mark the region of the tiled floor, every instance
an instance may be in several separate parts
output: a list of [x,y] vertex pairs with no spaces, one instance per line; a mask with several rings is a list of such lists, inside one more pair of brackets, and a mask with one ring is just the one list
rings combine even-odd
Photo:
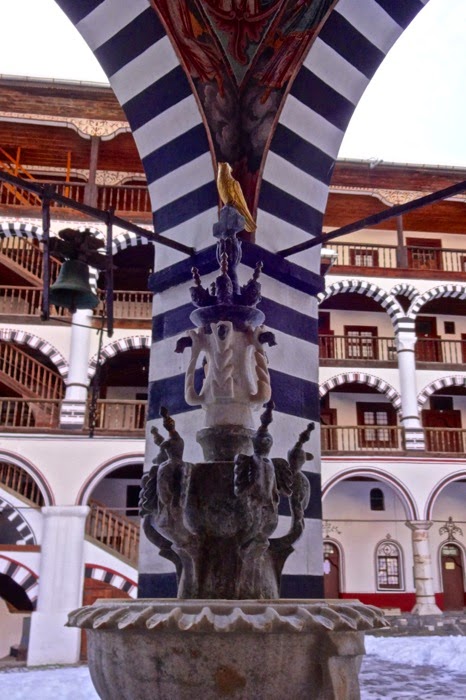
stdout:
[[395,664],[370,656],[366,656],[363,662],[360,678],[361,692],[361,700],[466,700],[466,674],[454,673],[429,666],[411,666],[403,664]]

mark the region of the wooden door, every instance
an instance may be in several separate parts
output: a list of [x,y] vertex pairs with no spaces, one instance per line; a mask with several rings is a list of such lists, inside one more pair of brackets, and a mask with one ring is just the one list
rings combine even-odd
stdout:
[[442,576],[444,599],[444,610],[463,610],[465,601],[464,598],[464,581],[463,558],[461,550],[458,546],[453,543],[448,543],[442,546],[441,556]]
[[[338,443],[337,432],[329,427],[321,431],[321,451],[337,451],[338,447]],[[321,426],[337,426],[337,420],[336,409],[331,409],[322,405],[320,413]]]
[[[422,411],[422,421],[425,428],[426,444],[427,450],[433,452],[442,452],[463,453],[463,437],[460,431],[462,427],[461,411],[453,409],[445,410],[435,410],[427,409]],[[440,428],[452,429],[446,431]],[[433,431],[428,429],[433,427]]]
[[329,542],[324,542],[324,597],[328,599],[336,599],[340,598],[340,558],[337,546]]
[[[85,578],[84,584],[83,601],[83,606],[92,605],[97,599],[130,598],[128,593],[115,587],[108,583],[88,578]],[[84,629],[81,636],[81,646],[80,657],[81,661],[87,660],[87,637]]]
[[427,270],[442,270],[441,240],[435,239],[406,237],[406,243],[408,250],[408,265],[410,269]]
[[318,321],[319,347],[319,353],[320,359],[331,359],[335,357],[335,347],[334,332],[330,327],[330,312],[319,312]]
[[416,360],[423,362],[442,362],[442,351],[440,338],[437,332],[436,318],[429,316],[418,316],[415,323],[415,329],[417,338],[416,349]]

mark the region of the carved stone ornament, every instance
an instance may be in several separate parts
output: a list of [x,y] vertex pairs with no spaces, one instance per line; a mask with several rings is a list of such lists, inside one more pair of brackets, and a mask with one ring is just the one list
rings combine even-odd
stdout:
[[463,536],[463,532],[461,528],[453,521],[452,516],[449,517],[445,524],[439,530],[439,534],[442,535],[447,534],[447,541],[452,541],[456,540],[455,534]]

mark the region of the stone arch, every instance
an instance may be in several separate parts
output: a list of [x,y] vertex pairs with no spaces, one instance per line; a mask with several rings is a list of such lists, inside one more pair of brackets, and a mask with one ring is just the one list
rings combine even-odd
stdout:
[[[100,355],[100,359],[101,365],[109,359],[120,353],[135,349],[150,348],[151,346],[151,340],[149,336],[135,335],[113,341],[102,348]],[[91,358],[88,373],[89,378],[92,378],[95,374],[97,366],[99,355],[97,354]]]
[[442,284],[427,291],[417,297],[412,303],[407,313],[408,318],[414,320],[424,305],[432,300],[444,297],[456,298],[462,300],[466,299],[466,284],[461,284]]
[[16,545],[36,545],[36,539],[34,533],[28,523],[23,516],[20,511],[3,498],[0,496],[0,513],[3,517],[7,518],[12,527],[17,531],[17,540],[13,543]]
[[382,289],[376,284],[364,280],[352,279],[350,280],[344,280],[336,282],[330,286],[323,292],[318,295],[319,304],[331,297],[341,293],[354,293],[363,295],[368,297],[379,303],[389,316],[396,331],[405,314],[399,303],[392,294]]
[[412,303],[420,294],[418,290],[411,284],[406,282],[404,283],[400,283],[396,285],[390,290],[390,294],[395,297],[402,296],[406,298]]
[[396,409],[400,411],[401,403],[401,398],[398,392],[390,385],[382,379],[363,372],[347,372],[333,377],[324,382],[319,389],[319,394],[321,398],[334,388],[343,384],[354,382],[371,386],[381,393],[385,395]]
[[2,222],[0,225],[0,239],[5,238],[10,238],[15,237],[30,240],[37,240],[41,241],[43,233],[41,227],[30,224],[15,222]]
[[51,506],[55,505],[55,499],[51,488],[47,480],[41,472],[30,462],[23,457],[11,452],[2,449],[0,452],[0,462],[4,462],[12,464],[23,469],[26,473],[30,475],[37,485],[42,496],[45,506]]
[[450,375],[452,376],[442,377],[434,381],[425,387],[418,395],[418,405],[420,410],[424,405],[429,397],[439,390],[453,386],[462,386],[466,388],[466,377],[459,375]]
[[449,474],[441,479],[432,489],[427,499],[425,509],[425,520],[431,520],[433,516],[433,510],[438,497],[443,490],[449,485],[461,479],[466,479],[466,469],[463,468],[459,471]]
[[137,598],[137,583],[123,574],[104,566],[93,564],[85,564],[85,578],[89,578],[109,584],[120,590],[124,591],[132,598]]
[[10,576],[26,593],[35,609],[37,601],[38,591],[38,575],[29,568],[15,560],[0,553],[0,573]]
[[406,510],[406,515],[408,520],[415,520],[419,519],[416,501],[406,485],[393,475],[381,469],[362,466],[348,469],[339,472],[329,479],[322,487],[322,500],[334,486],[350,477],[368,477],[376,479],[389,486],[393,489],[402,502]]
[[27,345],[32,348],[38,350],[50,360],[54,364],[62,378],[65,379],[68,373],[69,368],[68,363],[60,351],[59,351],[47,341],[29,332],[17,329],[3,328],[0,331],[0,339],[9,342],[13,342]]
[[86,505],[94,488],[110,473],[120,467],[127,466],[139,462],[144,463],[144,452],[132,453],[116,456],[98,466],[96,470],[91,474],[87,478],[80,488],[76,501],[76,505]]

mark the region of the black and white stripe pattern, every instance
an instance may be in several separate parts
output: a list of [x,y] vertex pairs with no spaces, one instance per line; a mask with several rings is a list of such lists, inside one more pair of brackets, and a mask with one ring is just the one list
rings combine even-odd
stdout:
[[62,377],[66,378],[69,368],[68,363],[60,352],[48,342],[31,333],[21,330],[5,328],[0,328],[0,339],[9,342],[14,342],[20,344],[24,344],[39,351],[48,358],[55,366]]
[[338,294],[345,294],[350,293],[363,295],[373,299],[386,311],[392,322],[395,330],[401,329],[405,317],[405,313],[394,295],[380,288],[377,284],[369,282],[365,280],[353,279],[335,282],[322,293],[318,295],[320,305],[329,298]]
[[466,284],[443,284],[429,290],[416,298],[409,308],[407,314],[409,318],[414,320],[424,305],[435,299],[442,298],[454,298],[462,300],[466,299]]
[[[134,335],[129,337],[123,338],[113,341],[102,348],[100,355],[100,360],[101,364],[120,353],[133,349],[150,348],[151,341],[149,336]],[[89,365],[88,374],[89,378],[92,378],[95,374],[99,357],[98,353],[91,358]]]
[[120,590],[125,592],[132,598],[137,598],[137,584],[122,574],[108,568],[93,564],[85,564],[85,578],[88,578],[106,583]]
[[438,391],[450,387],[462,387],[466,388],[466,376],[456,375],[451,376],[442,377],[432,382],[419,393],[418,398],[419,411],[423,408],[429,397]]
[[338,375],[329,379],[320,386],[319,391],[320,397],[324,396],[330,391],[339,386],[350,383],[359,383],[372,387],[386,396],[394,407],[399,411],[401,406],[401,398],[398,392],[384,380],[378,377],[362,372],[346,372]]
[[[125,111],[146,171],[156,231],[187,242],[199,249],[211,244],[211,227],[216,218],[217,197],[207,136],[187,79],[164,30],[148,0],[86,0],[80,4],[71,0],[58,1],[87,41],[109,77],[112,86]],[[423,5],[419,0],[382,0],[340,0],[313,44],[291,88],[282,111],[265,165],[258,212],[258,242],[274,252],[320,232],[333,167],[347,124],[362,93],[389,48]],[[264,303],[267,307],[267,324],[276,325],[281,345],[269,352],[274,398],[282,401],[274,425],[281,435],[276,448],[282,453],[292,433],[299,433],[306,419],[317,418],[317,305],[314,299],[273,275],[278,262],[268,267],[264,260]],[[193,435],[198,411],[187,413],[182,400],[183,361],[168,354],[174,336],[189,327],[188,283],[175,287],[170,283],[155,297],[154,350],[151,366],[150,421],[155,420],[161,400],[170,399],[178,415],[177,422],[186,425],[186,434]],[[313,562],[303,555],[300,573],[292,572],[286,578],[287,595],[310,597],[322,595],[322,555],[315,546]],[[148,570],[150,554],[143,549],[140,593],[147,595],[173,594],[171,569]],[[319,488],[313,488],[313,524],[321,540]],[[298,260],[309,269],[319,271],[319,254],[315,249]],[[159,270],[180,260],[180,256],[160,249]],[[155,592],[150,577],[159,574],[160,587]],[[152,446],[149,442],[147,467],[150,463]],[[315,474],[320,475],[320,466],[315,458]],[[306,343],[309,354],[304,359]]]
[[8,521],[9,528],[16,530],[17,538],[14,544],[19,545],[32,545],[36,544],[35,536],[29,525],[21,513],[5,499],[0,497],[0,516]]
[[22,587],[28,596],[34,608],[36,607],[38,592],[38,576],[31,570],[18,562],[11,559],[0,553],[0,573],[10,576],[18,585]]
[[412,284],[408,283],[400,283],[391,288],[390,293],[395,297],[401,296],[407,298],[411,303],[419,296],[419,292]]

